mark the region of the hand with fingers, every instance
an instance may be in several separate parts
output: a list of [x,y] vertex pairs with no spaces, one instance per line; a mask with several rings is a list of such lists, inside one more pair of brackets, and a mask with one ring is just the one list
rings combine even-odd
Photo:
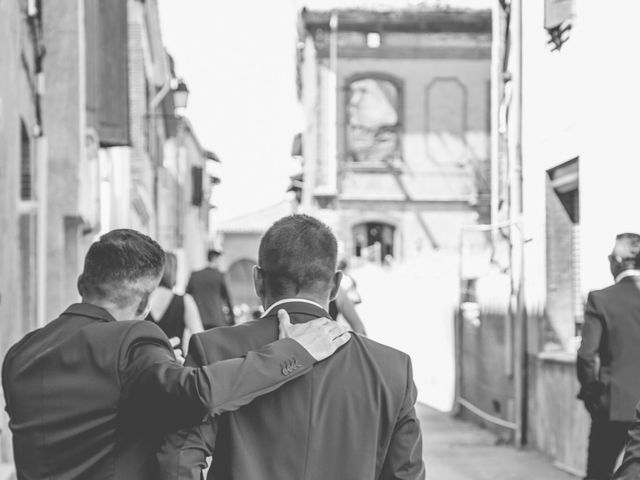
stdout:
[[304,323],[296,324],[292,324],[288,313],[281,308],[278,312],[280,338],[292,338],[302,345],[317,361],[321,361],[332,355],[339,348],[350,340],[351,336],[347,328],[328,318],[320,318]]
[[180,348],[181,340],[177,337],[171,337],[169,340],[174,352],[177,361],[182,365],[185,363],[185,359],[183,355],[182,349]]

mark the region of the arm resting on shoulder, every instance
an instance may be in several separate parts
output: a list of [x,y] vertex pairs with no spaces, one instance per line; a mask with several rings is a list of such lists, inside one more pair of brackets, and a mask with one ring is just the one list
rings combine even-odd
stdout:
[[[151,396],[157,401],[168,400],[179,410],[189,412],[191,418],[197,411],[210,417],[226,411],[233,411],[248,403],[258,396],[271,392],[285,383],[309,372],[316,360],[299,343],[291,339],[282,339],[248,353],[245,357],[227,360],[197,368],[184,367],[177,363],[165,336],[157,326],[150,322],[136,322],[130,332],[128,346],[121,356],[120,372],[124,399]],[[281,365],[291,359],[297,360],[302,366],[290,374],[284,375]]]
[[379,480],[425,480],[425,469],[422,456],[422,442],[420,422],[416,415],[415,404],[417,397],[417,391],[413,379],[411,361],[407,358],[407,384],[404,399],[386,456]]

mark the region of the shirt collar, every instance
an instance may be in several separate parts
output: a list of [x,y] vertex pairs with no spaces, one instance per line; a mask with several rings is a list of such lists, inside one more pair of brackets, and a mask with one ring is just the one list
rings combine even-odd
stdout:
[[106,310],[101,307],[88,303],[76,303],[69,306],[62,315],[69,315],[82,316],[96,319],[109,322],[116,321],[114,317]]
[[628,277],[635,276],[640,276],[640,270],[638,269],[627,269],[629,270],[625,270],[619,274],[615,277],[615,282],[617,283],[623,279]]
[[313,301],[301,298],[287,298],[278,301],[269,306],[261,316],[260,318],[263,318],[270,314],[275,308],[285,303],[290,303],[294,302],[299,303],[307,303],[316,306],[324,311],[324,308],[319,304]]

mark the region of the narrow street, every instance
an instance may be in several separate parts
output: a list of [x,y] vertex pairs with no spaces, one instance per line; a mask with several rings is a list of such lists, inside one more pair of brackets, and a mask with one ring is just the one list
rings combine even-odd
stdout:
[[508,445],[500,445],[496,443],[496,437],[486,430],[481,429],[467,422],[457,420],[447,413],[440,412],[424,405],[418,405],[418,413],[422,424],[424,456],[428,480],[576,480],[576,477],[567,474],[552,466],[548,459],[535,452],[518,450]]
[[520,451],[510,445],[500,445],[493,434],[470,423],[457,420],[449,413],[453,403],[454,378],[455,374],[452,305],[457,293],[455,260],[443,254],[424,256],[408,265],[385,268],[368,264],[352,271],[363,300],[358,310],[371,338],[411,354],[415,380],[419,393],[418,413],[422,422],[427,480],[572,480],[576,478],[555,468],[550,460],[533,451]]

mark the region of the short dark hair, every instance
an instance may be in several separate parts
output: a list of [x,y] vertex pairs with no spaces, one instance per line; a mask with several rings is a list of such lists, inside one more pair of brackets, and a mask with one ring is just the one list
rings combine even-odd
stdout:
[[221,255],[221,251],[220,251],[216,249],[209,249],[207,253],[208,262],[209,261],[211,261],[217,258]]
[[122,307],[126,306],[138,296],[148,293],[147,290],[155,288],[155,283],[163,272],[165,257],[164,251],[157,242],[142,233],[129,229],[117,229],[104,234],[95,242],[91,246],[85,258],[84,269],[78,280],[78,291],[83,298],[106,298]]
[[262,237],[259,249],[259,256],[258,261],[268,287],[273,295],[280,296],[287,294],[297,294],[303,290],[322,290],[329,289],[331,278],[336,273],[337,250],[337,243],[336,238],[329,227],[317,219],[303,214],[297,214],[282,218],[273,224]]

